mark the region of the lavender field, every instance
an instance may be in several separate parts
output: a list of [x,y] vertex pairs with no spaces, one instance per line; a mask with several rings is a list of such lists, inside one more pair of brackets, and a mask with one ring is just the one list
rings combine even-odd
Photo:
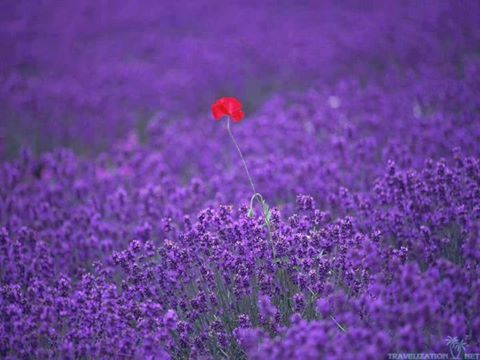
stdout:
[[[480,1],[317,1],[311,0],[217,1],[1,0],[0,5],[0,359],[333,359],[343,360],[398,359],[402,356],[438,354],[430,359],[480,358]],[[221,97],[236,97],[241,103],[233,116],[228,107],[211,107]]]

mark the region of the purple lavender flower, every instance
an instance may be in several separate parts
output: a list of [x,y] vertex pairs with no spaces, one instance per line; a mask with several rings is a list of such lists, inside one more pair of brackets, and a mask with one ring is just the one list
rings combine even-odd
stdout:
[[[378,359],[393,353],[474,353],[480,351],[480,147],[480,58],[478,53],[480,4],[458,1],[393,3],[375,0],[367,6],[343,2],[263,2],[251,7],[247,1],[212,5],[206,0],[195,5],[179,0],[166,6],[151,0],[130,3],[65,1],[61,7],[49,2],[4,1],[0,6],[0,316],[0,359],[34,358],[98,359]],[[218,95],[231,93],[241,98],[248,117],[234,131],[256,188],[273,207],[259,208],[269,220],[249,216],[251,193],[235,148],[219,127],[206,120],[206,108]],[[248,27],[238,22],[248,17]]]

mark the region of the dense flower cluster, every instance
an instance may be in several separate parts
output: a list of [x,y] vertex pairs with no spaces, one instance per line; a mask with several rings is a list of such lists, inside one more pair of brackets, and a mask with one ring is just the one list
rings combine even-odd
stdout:
[[[279,211],[273,211],[272,226],[277,258],[275,262],[260,218],[248,218],[246,206],[238,209],[222,206],[202,210],[195,219],[188,216],[139,225],[125,217],[130,207],[148,217],[147,200],[131,202],[129,192],[116,192],[107,199],[94,201],[98,191],[86,188],[88,202],[63,213],[55,204],[56,200],[66,208],[78,195],[78,188],[70,197],[50,189],[40,192],[45,199],[34,199],[43,211],[34,213],[32,206],[21,201],[20,189],[29,194],[29,189],[17,183],[16,202],[11,200],[12,188],[2,195],[6,200],[1,211],[11,219],[1,230],[1,258],[2,356],[69,357],[160,357],[241,356],[243,350],[250,358],[316,358],[326,356],[370,359],[397,348],[406,351],[441,350],[446,336],[453,333],[475,346],[480,332],[480,243],[479,230],[480,208],[480,159],[457,154],[452,163],[427,161],[424,169],[399,171],[392,162],[368,195],[359,196],[343,193],[328,212],[318,209],[312,196],[298,195],[296,212],[284,220]],[[29,176],[32,186],[39,170],[23,163],[2,171],[3,180]],[[111,252],[113,248],[121,248],[124,239],[132,239],[125,249]],[[53,190],[57,176],[51,174],[48,178]],[[19,209],[26,215],[21,219],[12,214]],[[57,163],[59,174],[66,174],[68,170]]]
[[[15,157],[0,164],[0,359],[50,359],[382,359],[389,353],[448,352],[447,337],[461,338],[469,352],[480,352],[480,83],[478,47],[480,10],[471,1],[457,6],[455,2],[400,7],[380,2],[377,8],[327,4],[321,19],[309,17],[304,6],[281,2],[291,15],[281,29],[305,29],[291,38],[281,38],[293,48],[306,41],[297,58],[281,58],[281,41],[270,41],[271,47],[256,44],[272,38],[278,40],[260,21],[274,5],[268,2],[260,6],[252,29],[236,27],[229,48],[198,58],[198,68],[186,63],[156,79],[150,76],[159,69],[148,64],[164,46],[186,54],[202,46],[187,36],[157,47],[146,30],[133,55],[129,74],[124,63],[112,68],[112,53],[100,45],[74,65],[41,52],[41,45],[7,56],[1,66],[13,65],[0,80],[2,101],[38,116],[42,129],[34,130],[40,138],[91,135],[92,147],[96,140],[90,125],[98,121],[99,129],[109,129],[118,120],[124,136],[93,157],[85,157],[68,147],[37,154],[25,148]],[[217,91],[199,75],[211,65],[228,63],[233,73],[249,63],[236,55],[248,52],[237,44],[244,44],[263,68],[261,81],[269,82],[299,73],[310,89],[275,92],[233,127],[258,190],[271,206],[267,230],[261,211],[248,211],[252,190],[223,126],[203,114],[178,119],[165,103],[166,113],[154,113],[139,130],[118,117],[123,99],[130,112],[158,105],[147,95],[172,89],[165,101],[177,98],[189,105],[201,87],[207,96]],[[87,7],[72,1],[88,21],[62,35],[92,41],[139,18],[149,27],[157,27],[154,10],[130,5],[115,10],[111,2],[94,2]],[[210,50],[229,24],[246,8],[217,9],[218,27],[203,39]],[[199,5],[183,13],[181,0],[167,17],[171,22],[213,23],[195,15],[210,10]],[[23,28],[33,24],[47,26],[33,4],[15,7],[26,20],[7,22],[10,28]],[[189,74],[191,87],[180,95],[171,83]],[[310,36],[321,29],[339,42],[334,45]],[[77,75],[93,68],[104,87]],[[96,23],[97,7],[109,5],[109,19]],[[231,84],[247,94],[252,86],[235,78]],[[57,109],[54,94],[70,99]],[[293,74],[267,72],[291,66]],[[50,35],[66,24],[52,21]],[[105,67],[89,67],[94,58],[105,62]],[[13,118],[2,123],[17,134]],[[85,109],[97,115],[82,123]],[[59,11],[57,20],[76,22]],[[35,71],[44,71],[47,82],[35,77]],[[67,113],[72,116],[60,125],[55,122]],[[31,41],[46,42],[41,32]],[[353,67],[359,57],[369,60]],[[344,9],[344,18],[334,14]]]

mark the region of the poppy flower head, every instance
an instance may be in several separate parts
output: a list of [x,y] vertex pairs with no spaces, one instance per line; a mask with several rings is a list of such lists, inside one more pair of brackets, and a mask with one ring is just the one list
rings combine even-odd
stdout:
[[238,99],[231,97],[224,97],[219,99],[213,104],[211,108],[212,114],[215,120],[220,120],[222,117],[227,116],[231,118],[235,122],[240,122],[244,117],[244,113],[242,109],[242,104]]

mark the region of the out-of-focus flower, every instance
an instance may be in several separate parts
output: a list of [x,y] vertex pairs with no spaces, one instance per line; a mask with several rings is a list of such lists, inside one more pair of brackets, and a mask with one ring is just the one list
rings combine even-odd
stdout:
[[245,114],[242,109],[242,105],[240,101],[233,97],[224,97],[219,99],[213,104],[211,108],[212,114],[215,120],[220,120],[222,117],[227,116],[231,118],[235,122],[239,122],[243,119]]

